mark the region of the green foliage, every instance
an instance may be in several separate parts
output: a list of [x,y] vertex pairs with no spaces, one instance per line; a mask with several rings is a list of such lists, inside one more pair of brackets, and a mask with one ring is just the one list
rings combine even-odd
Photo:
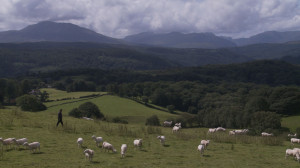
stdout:
[[97,105],[91,102],[87,102],[82,104],[77,108],[73,109],[69,112],[69,115],[77,118],[84,117],[92,118],[94,117],[98,119],[104,119],[104,116],[100,111]]
[[42,91],[39,96],[41,102],[46,102],[48,100],[49,96],[49,95],[46,91]]
[[170,113],[174,113],[175,107],[174,105],[168,105],[167,108]]
[[252,128],[253,128],[259,132],[265,131],[268,128],[274,129],[278,129],[281,128],[281,119],[279,115],[273,112],[261,111],[253,113],[253,114],[251,118],[251,124]]
[[30,111],[34,112],[39,111],[46,110],[47,108],[43,103],[39,101],[37,97],[32,95],[24,95],[22,96],[21,96],[16,99],[17,105],[17,106],[22,107],[20,108],[24,111]]
[[296,130],[297,138],[300,138],[300,128],[299,126]]
[[154,115],[146,119],[146,121],[145,125],[154,126],[160,126],[160,122],[158,116],[156,115]]

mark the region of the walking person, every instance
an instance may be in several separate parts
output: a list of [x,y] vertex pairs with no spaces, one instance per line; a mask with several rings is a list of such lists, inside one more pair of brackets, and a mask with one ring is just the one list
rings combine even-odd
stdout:
[[61,108],[58,114],[58,121],[56,125],[56,128],[59,124],[60,122],[63,127],[62,114],[62,110]]

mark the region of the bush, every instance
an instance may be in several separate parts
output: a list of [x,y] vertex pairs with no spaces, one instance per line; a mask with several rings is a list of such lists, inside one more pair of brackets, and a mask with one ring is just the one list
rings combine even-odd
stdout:
[[75,117],[75,118],[79,118],[83,117],[81,111],[77,108],[72,109],[69,113],[69,115]]
[[273,112],[260,111],[253,114],[251,120],[251,124],[254,129],[259,132],[261,132],[267,129],[267,128],[276,129],[280,129],[281,127],[281,119],[279,115]]
[[48,108],[40,101],[39,101],[37,97],[33,95],[25,95],[18,97],[16,100],[17,106],[22,107],[20,108],[24,111],[31,111],[33,112],[45,110]]
[[296,130],[297,138],[300,138],[300,128],[299,126]]
[[100,119],[104,118],[104,116],[100,111],[98,107],[98,106],[91,102],[88,102],[81,104],[78,109],[81,111],[82,115],[82,116],[89,117],[89,118],[94,117]]
[[170,113],[174,113],[175,107],[174,105],[168,105],[167,108]]
[[158,126],[160,126],[160,122],[157,116],[155,115],[152,116],[148,118],[147,119],[145,125]]
[[87,102],[82,104],[77,108],[73,109],[69,112],[69,115],[77,118],[85,117],[92,118],[94,117],[98,119],[104,119],[104,116],[100,111],[98,107],[98,106],[91,102]]

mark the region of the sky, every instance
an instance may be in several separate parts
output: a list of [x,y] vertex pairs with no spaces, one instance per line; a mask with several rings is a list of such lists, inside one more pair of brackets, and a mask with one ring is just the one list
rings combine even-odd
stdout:
[[145,32],[165,33],[170,32],[196,33],[211,32],[217,35],[229,36],[234,38],[247,37],[266,31],[293,31],[300,30],[300,0],[0,0],[0,31],[13,30],[19,30],[29,25],[37,23],[41,21],[51,21],[68,23],[72,23],[87,28],[104,35],[117,38],[122,38],[129,35]]

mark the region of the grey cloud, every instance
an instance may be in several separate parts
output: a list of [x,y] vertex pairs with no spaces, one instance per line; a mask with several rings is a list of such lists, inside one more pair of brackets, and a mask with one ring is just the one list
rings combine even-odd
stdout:
[[157,32],[169,32],[178,31],[187,33],[194,32],[212,32],[221,35],[226,35],[238,37],[251,35],[265,31],[272,30],[284,31],[287,30],[299,30],[300,23],[299,0],[197,0],[100,0],[23,0],[16,0],[14,1],[0,0],[1,7],[0,8],[0,30],[18,29],[37,22],[45,20],[49,20],[63,22],[68,22],[92,29],[97,32],[106,35],[114,37],[122,37],[131,34],[148,31]]

